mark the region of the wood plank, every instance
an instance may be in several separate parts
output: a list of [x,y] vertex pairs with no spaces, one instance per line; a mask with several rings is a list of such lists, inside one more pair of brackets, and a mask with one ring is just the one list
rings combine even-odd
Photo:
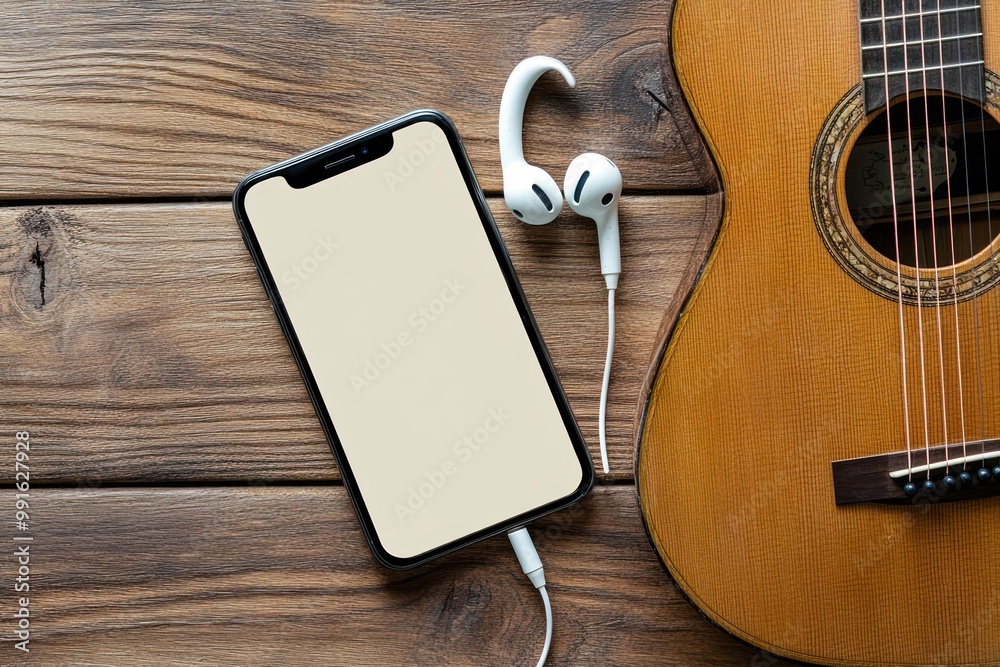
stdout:
[[663,60],[672,0],[636,0],[627,10],[601,0],[563,0],[541,6],[528,0],[499,3],[417,2],[312,3],[305,0],[235,3],[180,0],[154,6],[118,0],[91,0],[43,5],[25,0],[7,0],[0,9],[5,49],[0,55],[1,198],[50,202],[53,198],[208,197],[228,195],[245,174],[417,107],[437,107],[455,119],[486,191],[501,191],[496,123],[500,97],[507,74],[521,58],[540,53],[562,58],[573,70],[579,82],[574,91],[552,75],[544,76],[528,108],[525,153],[559,180],[573,157],[589,149],[604,153],[621,165],[628,189],[717,189],[715,175],[679,97],[670,65]]
[[[543,640],[544,618],[538,595],[523,575],[505,537],[496,537],[411,572],[392,572],[377,565],[367,549],[342,486],[331,487],[38,490],[32,491],[31,625],[30,662],[6,641],[0,644],[0,662],[6,665],[191,664],[509,665],[534,663]],[[633,486],[599,487],[582,504],[549,517],[532,528],[543,561],[554,608],[554,636],[550,664],[676,665],[713,667],[780,664],[731,638],[705,621],[676,591],[652,551],[637,516]],[[0,579],[11,583],[16,575],[14,558],[0,558]],[[11,623],[2,624],[0,639],[11,640]]]
[[[88,485],[99,482],[336,480],[335,464],[227,204],[205,203],[182,205],[104,205],[0,209],[0,432],[28,430],[39,447],[35,461],[36,479],[50,484]],[[718,222],[719,196],[703,197],[627,197],[622,200],[623,276],[618,296],[616,353],[609,403],[608,438],[613,478],[631,479],[636,409],[663,315],[705,228]],[[607,327],[606,298],[593,223],[569,213],[544,228],[519,224],[496,198],[491,203],[527,295],[588,444],[597,455],[597,418]]]

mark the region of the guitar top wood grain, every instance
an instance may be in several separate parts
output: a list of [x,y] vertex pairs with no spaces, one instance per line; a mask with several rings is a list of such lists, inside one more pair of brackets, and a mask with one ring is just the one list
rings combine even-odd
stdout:
[[[674,59],[682,88],[721,171],[726,200],[722,230],[694,293],[665,336],[666,350],[653,384],[637,461],[638,487],[645,520],[655,545],[681,588],[714,622],[758,647],[799,660],[834,665],[1000,665],[995,635],[1000,626],[1000,593],[992,574],[1000,549],[990,530],[1000,518],[1000,504],[991,499],[917,506],[835,505],[831,461],[905,450],[901,366],[900,305],[849,277],[825,246],[814,219],[810,176],[818,137],[840,100],[861,82],[857,2],[806,3],[784,0],[738,12],[722,0],[679,0],[673,23]],[[967,360],[962,372],[967,388],[982,378],[987,386],[979,405],[967,394],[968,438],[1000,434],[1000,290],[992,289],[976,301],[944,306],[940,334],[947,343],[938,357],[934,307],[903,305],[912,442],[939,444],[946,411],[956,439],[960,397],[956,387],[956,339],[968,353],[979,345],[978,362]],[[983,7],[987,70],[1000,64],[1000,19],[996,6]],[[922,315],[927,348],[922,364],[915,333]],[[989,261],[997,241],[974,262]],[[938,378],[947,377],[944,401]]]

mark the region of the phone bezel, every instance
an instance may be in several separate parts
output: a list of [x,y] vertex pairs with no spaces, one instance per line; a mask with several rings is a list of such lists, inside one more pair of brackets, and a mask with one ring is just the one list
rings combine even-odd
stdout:
[[[371,550],[379,562],[392,569],[411,568],[461,548],[536,520],[540,517],[573,504],[587,495],[594,483],[594,467],[585,443],[514,270],[507,251],[455,127],[446,115],[436,110],[420,109],[377,125],[355,134],[253,173],[239,184],[233,195],[234,211],[245,243],[250,253],[312,401]],[[263,180],[281,175],[309,163],[322,163],[336,154],[349,152],[417,122],[433,122],[443,130],[457,162],[519,314],[563,420],[581,467],[581,484],[572,494],[415,556],[403,558],[390,554],[383,546],[359,491],[347,457],[292,324],[245,210],[245,195],[253,185]],[[333,173],[331,177],[365,163],[356,161],[353,165]]]

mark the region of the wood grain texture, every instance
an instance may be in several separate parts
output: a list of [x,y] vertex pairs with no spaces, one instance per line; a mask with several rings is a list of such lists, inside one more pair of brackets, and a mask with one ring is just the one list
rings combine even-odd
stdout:
[[[674,20],[674,55],[680,82],[721,170],[726,199],[722,231],[695,290],[676,323],[651,395],[638,457],[638,492],[653,541],[678,584],[716,623],[756,645],[809,662],[842,665],[999,665],[1000,653],[993,638],[1000,627],[1000,590],[983,579],[984,564],[1000,560],[1000,544],[979,527],[1000,520],[1000,503],[990,500],[909,507],[834,504],[830,461],[905,449],[898,305],[867,290],[841,270],[823,244],[812,217],[809,183],[810,158],[821,128],[840,98],[860,82],[857,5],[849,2],[802,3],[782,0],[748,17],[722,0],[680,0]],[[996,372],[1000,359],[1000,290],[992,290],[979,300],[981,361],[963,366],[964,386],[985,380],[984,404],[965,403],[970,439],[1000,433],[1000,393]],[[954,310],[943,308],[943,365],[935,352],[926,354],[928,436],[934,445],[944,436],[939,375],[945,373],[952,436],[959,430]],[[987,68],[1000,67],[1000,13],[991,5],[983,7]],[[924,433],[919,372],[909,375],[911,429],[922,452]],[[918,369],[916,308],[905,306],[909,368]],[[975,349],[972,306],[959,305],[962,349]],[[925,323],[928,346],[936,343],[936,327]],[[934,309],[926,309],[925,322],[933,322]]]
[[[179,205],[109,205],[0,209],[0,432],[28,429],[43,446],[34,462],[38,483],[85,485],[98,482],[335,480],[335,465],[293,361],[240,236],[230,208],[222,203]],[[591,222],[568,213],[544,228],[519,224],[496,199],[490,201],[525,291],[587,441],[597,453],[597,416],[607,332],[606,292],[600,276],[596,232]],[[658,325],[705,225],[718,220],[719,198],[713,197],[629,197],[622,200],[623,275],[617,301],[617,339],[609,401],[608,438],[613,479],[631,479],[636,401],[657,338]]]
[[[10,646],[10,624],[0,626],[0,660],[5,665],[234,665],[491,665],[534,664],[544,636],[544,616],[538,594],[523,576],[506,539],[500,536],[404,574],[379,567],[371,557],[342,487],[41,490],[34,491],[30,604],[33,632],[27,660]],[[636,512],[633,487],[601,487],[579,505],[548,517],[533,528],[554,606],[555,631],[549,665],[591,664],[735,667],[782,664],[730,638],[704,621],[673,587],[651,551]],[[11,558],[0,559],[0,576],[9,581],[14,577]]]
[[599,0],[567,0],[541,5],[525,0],[506,2],[411,2],[315,3],[304,0],[234,3],[181,0],[153,5],[117,0],[88,0],[48,5],[12,0],[0,7],[4,46],[0,59],[1,198],[40,201],[89,198],[227,196],[249,172],[415,108],[433,106],[449,114],[459,128],[485,190],[501,191],[496,119],[506,75],[521,58],[540,53],[563,58],[578,77],[575,91],[550,75],[540,81],[526,114],[526,155],[560,179],[572,157],[588,150],[604,153],[620,164],[628,190],[715,190],[717,185],[688,118],[664,109],[677,104],[676,85],[665,61],[665,38],[671,0],[636,0],[627,9]]

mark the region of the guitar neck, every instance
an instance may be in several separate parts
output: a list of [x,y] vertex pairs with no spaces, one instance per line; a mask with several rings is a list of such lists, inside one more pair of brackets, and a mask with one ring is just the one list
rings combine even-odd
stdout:
[[941,90],[983,103],[985,92],[982,31],[979,0],[860,0],[860,14],[862,70],[866,111],[870,113],[886,105],[887,89],[889,101],[910,91]]

